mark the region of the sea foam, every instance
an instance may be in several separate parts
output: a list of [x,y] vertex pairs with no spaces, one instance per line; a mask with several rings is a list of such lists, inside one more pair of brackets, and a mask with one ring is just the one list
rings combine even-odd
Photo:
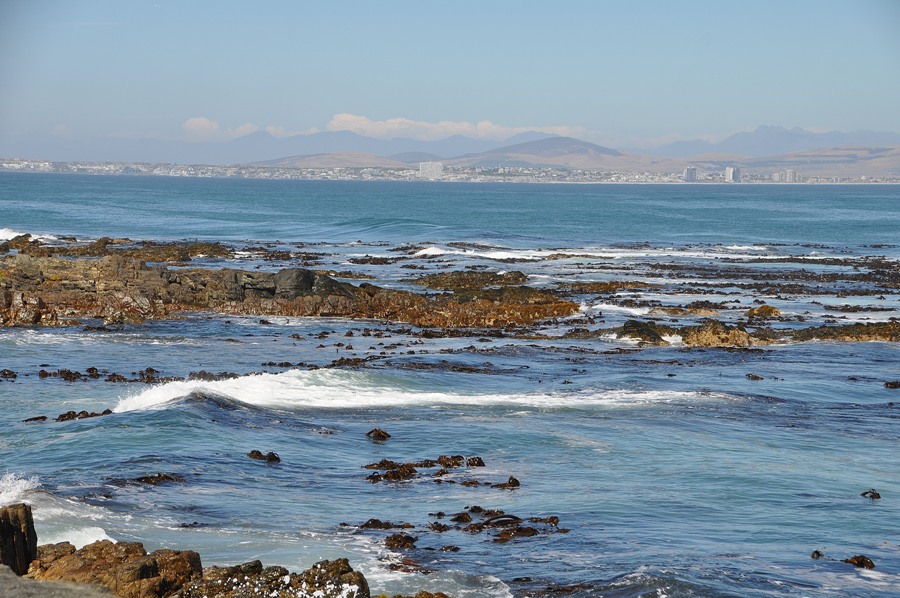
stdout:
[[468,394],[418,389],[378,373],[331,370],[292,370],[277,374],[257,374],[219,381],[179,381],[158,385],[121,399],[114,409],[115,413],[166,408],[176,405],[192,395],[207,394],[258,407],[281,409],[323,408],[337,409],[428,406],[486,406],[540,408],[587,408],[601,406],[625,406],[655,403],[715,400],[728,397],[717,393],[682,391],[656,391],[609,389],[586,389],[572,392]]

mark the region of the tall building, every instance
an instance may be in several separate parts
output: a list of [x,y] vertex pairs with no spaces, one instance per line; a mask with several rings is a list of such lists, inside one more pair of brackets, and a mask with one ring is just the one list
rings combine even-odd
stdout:
[[784,172],[784,182],[789,183],[795,183],[799,182],[799,178],[797,172],[791,169],[786,169]]
[[697,182],[697,171],[696,167],[686,167],[683,173],[683,180],[686,182]]
[[740,167],[727,167],[725,171],[725,182],[740,182],[741,178]]
[[419,178],[427,180],[441,180],[443,176],[443,166],[442,162],[436,161],[431,161],[427,162],[419,162]]

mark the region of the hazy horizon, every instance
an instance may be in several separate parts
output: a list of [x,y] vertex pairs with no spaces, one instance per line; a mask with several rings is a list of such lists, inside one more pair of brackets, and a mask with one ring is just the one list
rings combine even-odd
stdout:
[[0,8],[0,50],[4,56],[0,97],[0,137],[45,135],[95,143],[111,138],[224,142],[259,130],[282,136],[341,129],[380,139],[402,137],[429,141],[459,135],[495,141],[528,131],[571,136],[610,147],[651,148],[674,140],[717,140],[764,124],[817,131],[900,131],[900,4],[882,0],[738,4],[714,2],[568,2],[551,6],[529,2],[455,3],[451,6],[396,1],[387,5],[353,1],[251,5],[241,2],[148,2],[8,0]]

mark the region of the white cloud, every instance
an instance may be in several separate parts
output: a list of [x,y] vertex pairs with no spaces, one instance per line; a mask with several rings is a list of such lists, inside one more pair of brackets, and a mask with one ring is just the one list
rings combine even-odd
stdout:
[[383,139],[405,137],[423,140],[436,140],[458,135],[475,138],[501,140],[520,133],[535,131],[564,136],[578,136],[585,134],[585,129],[578,127],[557,126],[549,127],[510,127],[496,124],[486,120],[475,123],[463,121],[443,121],[437,122],[419,121],[401,117],[378,121],[359,115],[344,113],[334,115],[325,129],[331,131],[351,131],[358,134]]
[[205,117],[192,117],[183,123],[182,128],[185,132],[185,139],[188,141],[224,141],[240,137],[258,131],[259,127],[251,123],[246,123],[236,128],[230,129],[222,129],[218,123]]

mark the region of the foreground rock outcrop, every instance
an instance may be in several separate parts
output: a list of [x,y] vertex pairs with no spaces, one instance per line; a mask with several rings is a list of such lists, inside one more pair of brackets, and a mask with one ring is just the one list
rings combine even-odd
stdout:
[[173,595],[187,583],[202,577],[202,567],[200,557],[195,551],[179,551],[164,549],[148,554],[141,543],[135,542],[114,543],[104,539],[77,550],[69,542],[40,546],[37,557],[31,564],[26,576],[36,580],[54,580],[103,586],[122,598],[160,597]]
[[167,318],[180,312],[209,310],[230,314],[369,318],[405,322],[424,327],[501,327],[531,324],[542,319],[570,315],[578,311],[578,305],[548,292],[521,286],[469,290],[464,294],[427,295],[381,288],[365,283],[358,286],[340,282],[324,274],[301,268],[290,268],[275,272],[246,271],[231,269],[173,269],[117,254],[94,258],[72,259],[49,256],[35,256],[21,253],[0,258],[0,326],[61,325],[80,318],[101,318],[106,324],[139,323],[147,319]]
[[238,598],[261,596],[276,598],[299,597],[334,598],[370,598],[368,582],[361,573],[354,571],[346,558],[320,562],[300,573],[293,573],[280,566],[263,567],[260,560],[229,567],[210,566],[203,570],[199,554],[193,551],[158,550],[148,554],[139,542],[112,542],[104,539],[77,550],[69,542],[41,546],[26,575],[30,579],[42,581],[62,581],[90,586],[100,586],[123,598],[199,598],[203,597]]
[[18,575],[23,575],[28,569],[30,563],[37,556],[37,538],[34,526],[31,507],[23,503],[19,503],[0,508],[0,565],[6,565]]

